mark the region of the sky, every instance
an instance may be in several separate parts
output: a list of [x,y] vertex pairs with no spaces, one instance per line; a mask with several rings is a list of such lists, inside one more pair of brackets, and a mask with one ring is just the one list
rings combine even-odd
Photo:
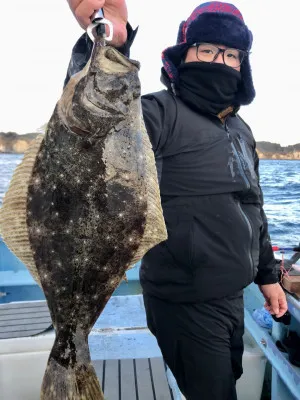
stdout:
[[[35,131],[49,120],[57,101],[61,96],[63,84],[73,45],[83,32],[70,10],[66,0],[1,0],[0,11],[1,18],[0,25],[0,78],[0,132],[14,131],[21,134]],[[250,58],[252,67],[254,84],[257,94],[252,104],[241,108],[240,114],[252,128],[256,140],[279,143],[284,146],[300,142],[300,129],[299,125],[300,105],[299,99],[300,87],[300,46],[300,24],[297,10],[299,6],[298,0],[285,0],[284,3],[271,0],[233,0],[230,2],[239,8],[254,36],[254,41]],[[140,77],[143,94],[163,89],[160,79],[161,53],[164,48],[175,44],[179,23],[187,18],[192,11],[202,1],[186,0],[177,3],[172,0],[127,0],[129,20],[133,27],[139,26],[139,31],[131,49],[131,58],[139,60],[141,64]]]

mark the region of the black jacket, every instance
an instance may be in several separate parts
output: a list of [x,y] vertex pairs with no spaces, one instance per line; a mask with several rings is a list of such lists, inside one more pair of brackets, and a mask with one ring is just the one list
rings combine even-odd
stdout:
[[[144,292],[162,298],[177,302],[188,302],[203,301],[232,294],[254,281],[259,284],[276,283],[278,279],[275,267],[276,263],[273,254],[268,233],[267,221],[263,208],[263,198],[259,182],[258,170],[259,162],[255,147],[255,141],[250,130],[237,114],[229,115],[224,124],[215,116],[197,113],[192,110],[173,94],[168,81],[163,77],[168,89],[142,97],[143,115],[155,156],[160,186],[162,205],[168,233],[168,240],[154,247],[143,258],[140,273],[140,279]],[[74,47],[66,80],[85,65],[90,55],[91,46],[88,38],[84,35]],[[128,25],[129,40],[122,50],[127,55],[135,34]]]

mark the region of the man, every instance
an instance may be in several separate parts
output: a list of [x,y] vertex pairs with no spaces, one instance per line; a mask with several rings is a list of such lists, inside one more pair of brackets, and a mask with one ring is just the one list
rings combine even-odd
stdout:
[[[237,8],[229,3],[210,2],[199,5],[180,26],[176,45],[166,49],[163,53],[162,81],[167,89],[142,97],[143,115],[156,159],[164,215],[168,231],[168,240],[151,249],[142,260],[140,275],[149,329],[156,337],[164,358],[173,373],[182,392],[188,400],[236,400],[235,382],[242,375],[243,331],[243,289],[254,280],[259,286],[266,300],[266,309],[280,318],[287,310],[285,296],[278,282],[259,182],[258,169],[259,162],[255,149],[255,141],[249,128],[237,114],[240,106],[250,104],[255,96],[249,60],[252,36]],[[112,44],[127,55],[135,35],[127,21],[126,4],[121,0],[69,0],[70,6],[82,27],[87,27],[94,10],[104,7],[105,16],[114,23],[116,35]],[[92,45],[84,34],[75,46],[66,81],[88,61]]]

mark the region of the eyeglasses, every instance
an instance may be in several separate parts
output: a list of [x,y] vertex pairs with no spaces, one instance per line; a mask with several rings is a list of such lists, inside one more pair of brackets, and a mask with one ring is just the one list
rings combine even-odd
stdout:
[[239,67],[242,63],[244,59],[249,53],[249,52],[233,48],[229,48],[223,49],[209,43],[195,43],[190,47],[196,47],[196,54],[199,61],[211,63],[215,61],[220,53],[222,53],[223,60],[224,64],[233,68]]

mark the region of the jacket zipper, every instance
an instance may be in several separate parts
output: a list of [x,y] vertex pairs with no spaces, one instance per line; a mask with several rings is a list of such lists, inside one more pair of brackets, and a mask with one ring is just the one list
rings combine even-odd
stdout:
[[241,160],[234,143],[231,136],[227,125],[227,121],[225,121],[225,129],[233,151],[236,157],[237,162],[238,164],[238,168],[246,186],[247,190],[251,189],[250,188],[250,183],[245,173]]
[[[253,230],[250,222],[247,216],[244,211],[243,211],[239,201],[237,199],[237,202],[238,208],[243,218],[247,225],[249,234],[250,236],[250,247],[248,251],[248,256],[252,270],[252,278],[254,274],[254,264],[251,252],[253,241]],[[250,183],[246,175],[241,162],[240,157],[238,153],[234,144],[227,125],[227,121],[225,121],[225,129],[233,151],[236,157],[238,163],[238,167],[242,177],[243,177],[245,183],[248,190],[250,189]]]
[[238,134],[239,141],[242,152],[245,158],[248,159],[248,157],[244,141],[241,136],[242,135]]
[[243,211],[239,201],[237,199],[237,205],[240,212],[247,225],[250,236],[250,248],[248,252],[248,256],[252,270],[252,277],[254,274],[254,264],[251,252],[251,250],[253,242],[253,230],[250,222],[247,216],[244,211]]

